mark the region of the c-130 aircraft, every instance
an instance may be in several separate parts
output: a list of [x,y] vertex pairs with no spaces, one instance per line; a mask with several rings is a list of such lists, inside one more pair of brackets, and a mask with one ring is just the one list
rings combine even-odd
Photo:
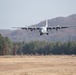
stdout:
[[59,29],[64,29],[70,27],[68,26],[61,26],[57,25],[59,26],[54,26],[52,27],[48,26],[48,20],[46,20],[46,25],[42,27],[12,27],[15,28],[19,28],[24,30],[28,30],[32,31],[35,30],[39,30],[40,35],[46,34],[49,35],[48,29],[49,30],[56,30],[57,31]]

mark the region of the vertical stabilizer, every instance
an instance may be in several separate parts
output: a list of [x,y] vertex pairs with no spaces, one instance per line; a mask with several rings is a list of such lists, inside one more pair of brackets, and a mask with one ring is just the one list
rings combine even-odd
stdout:
[[48,27],[48,20],[46,18],[46,27]]

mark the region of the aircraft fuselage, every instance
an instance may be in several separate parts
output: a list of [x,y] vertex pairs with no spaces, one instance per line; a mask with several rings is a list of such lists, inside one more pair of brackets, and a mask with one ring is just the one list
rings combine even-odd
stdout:
[[48,32],[47,27],[41,27],[39,31],[40,33],[40,35],[45,34],[49,35],[48,34]]

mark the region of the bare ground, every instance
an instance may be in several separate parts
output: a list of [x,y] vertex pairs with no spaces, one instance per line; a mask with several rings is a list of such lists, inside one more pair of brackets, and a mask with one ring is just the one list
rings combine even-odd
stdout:
[[2,57],[1,55],[0,60],[0,75],[76,75],[76,56],[68,56],[64,55],[60,56],[62,55],[58,56],[59,55],[53,56],[54,55],[50,56],[6,56]]

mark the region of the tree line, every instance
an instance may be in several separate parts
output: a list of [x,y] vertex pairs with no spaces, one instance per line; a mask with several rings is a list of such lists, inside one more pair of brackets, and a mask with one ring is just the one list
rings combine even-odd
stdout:
[[8,37],[3,37],[0,33],[0,55],[50,55],[52,54],[56,55],[60,55],[64,54],[69,55],[75,54],[76,56],[76,41],[72,41],[64,42],[64,43],[59,41],[57,42],[52,42],[38,41],[26,42],[22,41],[24,42],[15,42],[11,41]]

